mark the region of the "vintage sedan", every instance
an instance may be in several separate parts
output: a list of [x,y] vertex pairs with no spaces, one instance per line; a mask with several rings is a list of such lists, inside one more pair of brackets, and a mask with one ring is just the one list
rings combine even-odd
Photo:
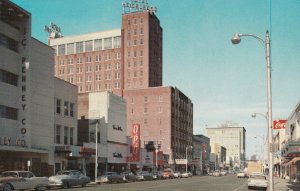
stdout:
[[267,186],[268,184],[267,179],[265,175],[261,173],[253,173],[249,176],[248,183],[248,189],[253,189],[251,188],[258,189],[267,190]]
[[45,190],[48,184],[48,178],[46,177],[36,177],[32,172],[28,171],[7,171],[1,173],[0,182],[0,190],[6,191],[15,190],[23,190],[30,189],[41,190]]
[[119,174],[124,177],[125,177],[125,181],[128,182],[133,182],[137,181],[137,179],[136,175],[135,175],[131,172],[123,172]]
[[73,186],[77,186],[80,185],[83,187],[85,187],[89,182],[90,184],[90,178],[84,175],[84,174],[77,170],[66,170],[64,171],[59,171],[56,176],[53,176],[49,177],[49,181],[48,188],[52,187],[56,187],[69,188]]
[[99,178],[98,176],[96,181],[99,185],[99,183],[117,183],[126,182],[126,178],[125,177],[121,175],[116,172],[104,172]]

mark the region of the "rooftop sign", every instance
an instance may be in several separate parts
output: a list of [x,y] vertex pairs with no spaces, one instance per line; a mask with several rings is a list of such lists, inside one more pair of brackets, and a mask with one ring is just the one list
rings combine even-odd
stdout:
[[157,12],[157,8],[148,4],[148,0],[130,0],[130,2],[124,2],[122,3],[123,9],[123,13],[139,12],[146,11],[146,10],[152,12],[150,13],[155,13]]

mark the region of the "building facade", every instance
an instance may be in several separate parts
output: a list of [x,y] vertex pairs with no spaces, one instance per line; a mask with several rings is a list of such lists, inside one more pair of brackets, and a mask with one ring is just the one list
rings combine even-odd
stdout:
[[245,145],[246,131],[244,127],[221,127],[217,128],[206,128],[207,135],[210,139],[210,144],[212,145],[216,143],[226,148],[226,166],[228,163],[230,167],[237,167],[242,169],[244,168],[245,158]]
[[198,175],[205,175],[209,172],[210,168],[210,152],[211,154],[210,140],[209,138],[203,135],[193,135],[193,157],[194,173]]
[[292,180],[296,181],[300,181],[299,172],[300,174],[300,154],[299,150],[300,146],[300,102],[298,102],[295,108],[291,113],[286,123],[285,128],[285,137],[281,143],[281,158],[282,162],[281,169],[281,176],[283,177],[287,177]]
[[[127,121],[128,133],[130,133],[133,124],[140,124],[141,128],[141,143],[156,142],[160,142],[161,144],[160,150],[164,153],[170,156],[169,165],[175,165],[175,159],[186,159],[186,148],[193,145],[193,105],[190,99],[177,89],[172,87],[155,87],[136,90],[124,90],[124,96],[127,101]],[[188,148],[188,157],[189,161],[192,161],[192,150]]]
[[[0,55],[1,59],[0,68],[0,88],[6,91],[1,91],[0,98],[0,172],[8,170],[31,170],[38,176],[49,176],[55,173],[57,149],[55,141],[56,138],[55,133],[56,124],[65,125],[60,132],[60,144],[66,145],[76,144],[77,128],[76,118],[72,119],[59,119],[55,113],[56,109],[55,106],[56,98],[61,98],[72,102],[74,115],[76,114],[76,108],[77,97],[72,94],[70,99],[62,95],[64,91],[70,93],[77,89],[75,86],[65,82],[60,82],[54,77],[53,66],[54,61],[52,48],[31,37],[31,14],[9,1],[3,0],[0,5]],[[61,105],[61,112],[63,109],[64,105]],[[66,132],[63,128],[68,127]],[[74,128],[73,131],[69,127]],[[57,91],[64,90],[61,92]]]

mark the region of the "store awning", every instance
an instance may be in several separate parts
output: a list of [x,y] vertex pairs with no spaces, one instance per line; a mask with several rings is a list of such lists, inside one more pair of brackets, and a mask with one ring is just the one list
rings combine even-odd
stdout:
[[45,150],[33,148],[22,147],[16,146],[8,146],[0,145],[0,151],[6,151],[17,152],[21,152],[36,153],[47,154],[50,152],[47,150]]
[[284,166],[290,165],[300,160],[300,157],[295,157],[290,160],[284,163],[281,164]]

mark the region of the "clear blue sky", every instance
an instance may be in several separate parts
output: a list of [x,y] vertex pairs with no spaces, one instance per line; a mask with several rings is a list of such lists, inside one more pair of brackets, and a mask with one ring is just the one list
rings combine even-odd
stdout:
[[[254,139],[255,135],[266,135],[266,121],[263,117],[251,118],[252,112],[267,113],[267,101],[265,49],[255,38],[243,38],[241,44],[234,46],[229,42],[234,33],[254,34],[265,39],[266,29],[271,30],[273,110],[273,118],[287,118],[290,114],[300,99],[300,0],[278,1],[273,1],[270,7],[270,0],[148,0],[149,4],[157,6],[158,10],[157,15],[160,20],[163,31],[163,82],[165,86],[176,86],[190,98],[194,104],[194,134],[205,134],[205,127],[216,127],[230,120],[247,129],[246,153],[248,157],[260,151],[262,141]],[[48,25],[51,21],[60,26],[64,36],[121,28],[122,0],[12,0],[17,4],[32,13],[32,36],[47,43],[47,34],[43,31],[44,25]]]

